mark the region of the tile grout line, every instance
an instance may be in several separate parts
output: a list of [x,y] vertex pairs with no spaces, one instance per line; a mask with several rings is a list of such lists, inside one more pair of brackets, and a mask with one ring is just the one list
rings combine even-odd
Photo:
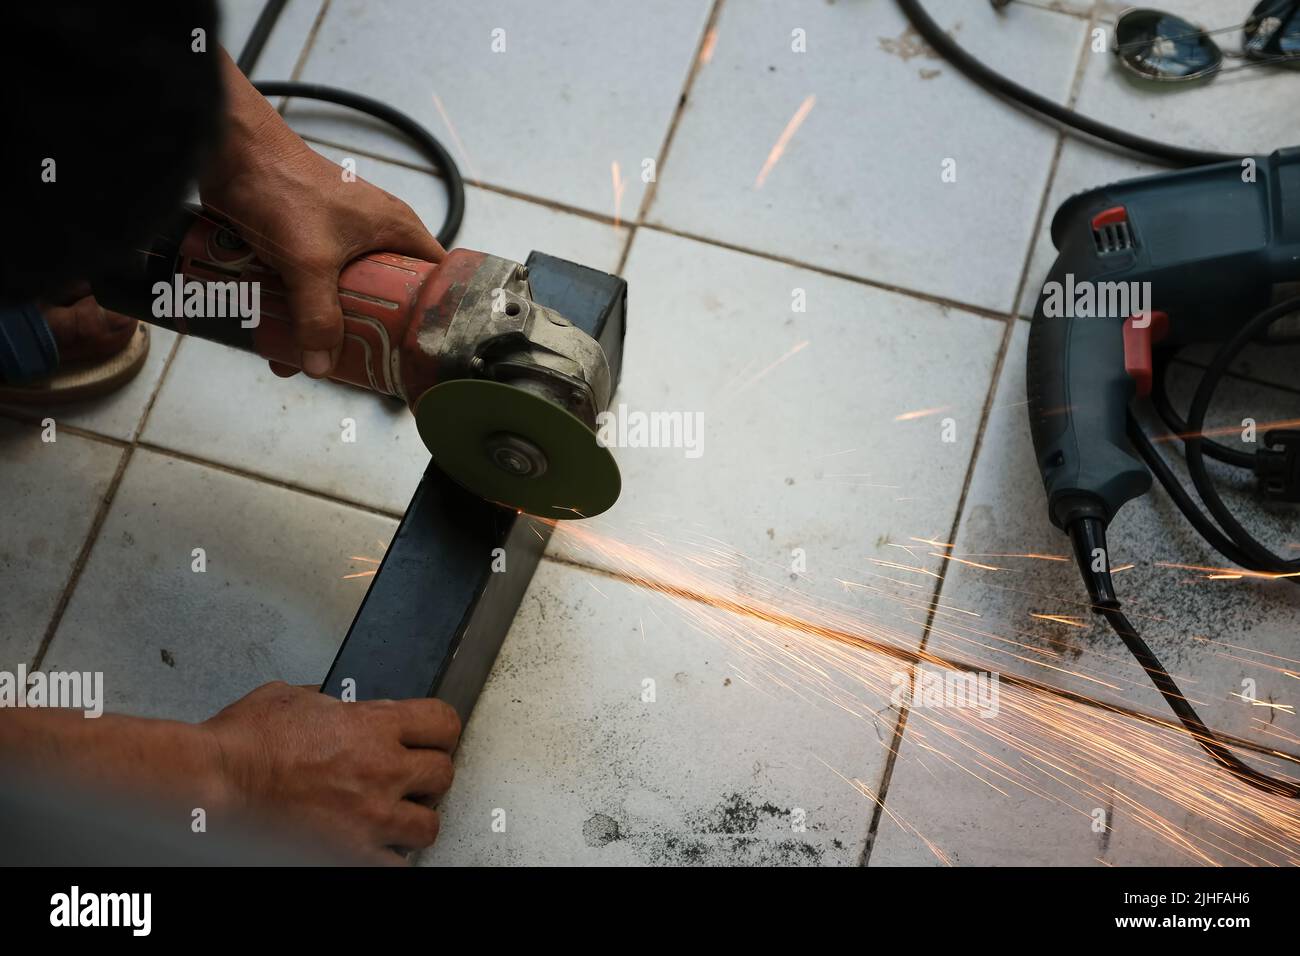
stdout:
[[[806,261],[721,240],[658,223],[639,222],[623,222],[619,227],[629,230],[627,246],[631,244],[632,232],[637,229],[646,229],[811,272],[820,275],[914,298],[942,306],[1001,321],[1005,318],[1006,312],[868,278]],[[480,181],[473,184],[475,188],[558,212],[579,217],[608,226],[614,226],[614,217],[557,201]],[[395,159],[370,151],[313,136],[305,136],[306,141],[427,174],[437,176],[435,170]],[[625,246],[624,260],[620,261],[616,274],[621,272],[627,255]]]
[[400,520],[404,514],[400,511],[392,511],[356,500],[346,498],[297,485],[266,475],[245,470],[237,467],[191,455],[187,453],[148,442],[139,442],[138,448],[160,456],[198,466],[265,485],[296,493],[333,504],[344,506],[377,516]]
[[939,295],[850,274],[790,257],[758,250],[676,229],[662,224],[642,223],[639,227],[646,229],[720,248],[824,276],[934,304],[946,309],[954,309],[972,314],[976,316],[1001,322],[1007,318],[1007,309],[1000,310],[947,298]]
[[[1015,314],[1007,317],[1007,322],[995,361],[962,486],[955,509],[948,538],[949,542],[955,542],[983,443],[1005,361],[1013,336]],[[859,864],[862,868],[868,866],[871,853],[879,828],[894,768],[902,745],[911,706],[904,704],[900,709],[875,797],[869,826]],[[918,652],[925,650],[950,562],[941,562],[936,583],[931,593],[930,604],[922,629]],[[909,683],[914,691],[915,679],[915,664],[908,665]]]
[[[306,38],[291,70],[289,80],[298,81],[305,66],[310,53],[326,15],[330,8],[332,0],[322,0],[322,5],[308,30]],[[292,97],[281,96],[275,110],[283,117]]]
[[638,228],[643,224],[657,191],[660,179],[695,81],[701,70],[701,58],[711,35],[715,35],[716,27],[725,0],[714,0],[695,50],[692,61],[663,141],[657,155],[654,179],[645,191],[634,222],[630,223],[623,250],[614,273],[617,277],[623,275]]
[[[1018,323],[1020,302],[1027,286],[1039,235],[1044,223],[1067,136],[1066,132],[1058,130],[1051,160],[1025,255],[1021,274],[1009,313],[1005,318],[1006,325],[963,485],[957,504],[948,541],[956,543],[1000,380]],[[900,710],[873,806],[872,817],[859,863],[863,867],[869,866],[870,858],[879,829],[892,776],[903,741],[911,708],[905,704]],[[1075,105],[1086,67],[1090,36],[1095,16],[1090,14],[1085,25],[1083,40],[1066,102]],[[926,648],[950,564],[945,561],[939,569],[939,578],[934,587],[918,650],[923,652]],[[914,689],[916,666],[910,665],[909,678]]]
[[321,8],[309,29],[302,48],[291,72],[290,79],[295,81],[299,80],[316,41],[320,30],[331,6],[332,0],[323,0]]
[[[543,554],[543,560],[578,571],[594,575],[644,590],[651,590],[663,597],[713,606],[701,594],[682,592],[669,594],[656,586],[670,583],[581,561],[561,554]],[[1032,689],[1067,701],[1154,725],[1173,729],[1177,726],[1173,719],[1126,703],[1106,701],[1034,681]],[[1273,744],[1247,738],[1235,737],[1229,741],[1231,746],[1265,755],[1283,755],[1300,763],[1300,750],[1284,750]],[[908,651],[899,647],[893,656],[900,658],[910,657],[915,659],[922,651]],[[975,663],[958,659],[953,661],[954,666],[969,670]],[[730,615],[743,617],[750,613],[744,609],[723,611]]]
[[[481,181],[466,182],[466,189],[476,189],[535,205],[552,211],[580,217],[607,226],[614,226],[614,217],[556,200],[527,193],[508,187]],[[439,170],[409,161],[393,158],[366,148],[349,145],[316,135],[298,133],[306,143],[323,146],[429,176],[440,182],[444,179]],[[631,224],[621,223],[618,228],[627,228]]]
[[160,373],[133,431],[131,440],[120,445],[122,452],[114,472],[93,517],[85,539],[75,558],[68,578],[52,613],[32,661],[32,671],[41,667],[102,529],[151,411],[160,393],[182,340],[179,334],[172,343]]

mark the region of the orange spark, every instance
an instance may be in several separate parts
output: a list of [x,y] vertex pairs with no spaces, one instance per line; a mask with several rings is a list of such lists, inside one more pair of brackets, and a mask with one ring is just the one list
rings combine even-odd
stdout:
[[704,66],[711,61],[717,41],[717,27],[708,30],[705,36],[701,49],[699,57],[699,63]]
[[896,422],[910,421],[935,415],[949,410],[951,406],[936,407],[905,412],[895,416],[893,420]]
[[794,134],[804,121],[815,104],[815,95],[809,95],[800,106],[790,120],[772,148],[755,181],[754,188],[761,189],[768,175],[780,159]]
[[1035,618],[1078,628],[1086,628],[1086,624],[1079,617],[1067,615],[1044,614],[1031,612],[1029,616]]
[[1253,579],[1272,580],[1296,577],[1300,577],[1300,572],[1279,573],[1275,572],[1263,572],[1241,569],[1182,564],[1165,562],[1154,562],[1156,566],[1174,569],[1204,572],[1209,579],[1236,579],[1248,577]]
[[733,398],[737,395],[755,384],[785,362],[802,351],[809,346],[810,340],[804,340],[797,343],[780,356],[732,391],[729,398]]
[[937,552],[930,552],[929,556],[936,557],[980,569],[992,571],[1002,571],[1007,570],[996,566],[984,564]]
[[878,559],[869,559],[870,562],[876,565],[893,569],[906,571],[930,576],[938,579],[939,575],[932,571],[926,569]]
[[[682,543],[649,529],[643,532],[654,547],[641,547],[601,533],[602,520],[557,524],[555,533],[584,556],[578,563],[599,566],[616,578],[666,597],[692,630],[724,644],[726,664],[740,682],[764,694],[781,693],[815,706],[825,706],[874,723],[903,671],[915,677],[920,667],[997,675],[997,720],[975,708],[904,704],[908,714],[903,748],[886,735],[879,743],[901,762],[912,761],[935,778],[944,769],[975,779],[1001,798],[1019,793],[1056,804],[1085,818],[1106,803],[1191,863],[1300,864],[1300,809],[1294,801],[1255,789],[1215,765],[1169,715],[1157,716],[1118,700],[1097,698],[1007,671],[1008,647],[1018,651],[1011,656],[1118,693],[1146,682],[1129,660],[1122,684],[1050,663],[1067,659],[1057,650],[1019,641],[1025,630],[1001,636],[971,612],[939,603],[934,586],[863,572],[880,584],[860,584],[827,574],[857,595],[884,601],[884,613],[806,593],[785,574],[769,579],[754,570],[754,559],[709,538]],[[1271,772],[1295,770],[1300,757],[1279,747],[1300,743],[1300,739],[1251,718],[1275,744],[1224,734],[1225,741]],[[1034,617],[1080,628],[1083,617],[1043,613]],[[927,642],[917,647],[917,612],[928,612]],[[836,774],[872,801],[875,795],[855,777]],[[915,832],[885,806],[881,818]],[[999,652],[986,660],[970,656],[970,650]],[[925,571],[889,562],[872,562],[880,566]],[[944,852],[925,841],[941,860]]]
[[1231,692],[1230,696],[1236,697],[1254,706],[1265,707],[1283,712],[1291,715],[1295,715],[1295,709],[1293,705],[1285,704],[1279,704],[1258,700],[1236,692]]
[[468,171],[471,179],[478,187],[482,185],[468,154],[438,95],[433,92],[432,97],[435,106],[455,143]]
[[611,173],[614,201],[614,224],[617,228],[621,222],[620,218],[622,201],[627,185],[622,179],[618,161],[611,161]]

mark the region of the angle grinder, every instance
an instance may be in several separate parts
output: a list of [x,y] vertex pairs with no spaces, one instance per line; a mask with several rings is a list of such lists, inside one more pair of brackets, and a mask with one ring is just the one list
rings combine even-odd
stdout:
[[[620,474],[611,452],[596,439],[597,416],[608,408],[612,387],[609,363],[600,345],[558,313],[533,301],[525,265],[481,252],[453,248],[439,264],[383,252],[365,255],[343,268],[338,283],[345,338],[332,379],[403,400],[414,413],[420,435],[439,467],[464,488],[486,499],[537,516],[555,519],[587,517],[606,511],[620,495]],[[298,369],[300,363],[282,280],[227,223],[202,208],[188,206],[178,222],[139,252],[135,271],[95,287],[102,306],[186,334],[235,347]],[[236,300],[240,283],[259,283],[257,321],[243,321],[223,304]],[[154,308],[164,296],[180,308]]]

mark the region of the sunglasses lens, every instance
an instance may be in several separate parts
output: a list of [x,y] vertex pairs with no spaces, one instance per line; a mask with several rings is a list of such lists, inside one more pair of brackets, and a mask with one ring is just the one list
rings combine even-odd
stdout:
[[1218,47],[1202,29],[1179,17],[1152,10],[1135,10],[1123,15],[1116,24],[1116,54],[1135,72],[1154,79],[1171,80],[1191,79],[1205,75],[1216,69],[1222,61],[1222,55]]
[[1272,56],[1294,56],[1300,52],[1300,4],[1292,0],[1266,0],[1258,4],[1245,28],[1245,51],[1255,58],[1266,58]]

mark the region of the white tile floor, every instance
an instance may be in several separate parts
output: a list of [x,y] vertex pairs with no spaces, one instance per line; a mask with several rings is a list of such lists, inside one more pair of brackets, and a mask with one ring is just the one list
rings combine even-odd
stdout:
[[[534,248],[625,275],[630,287],[626,372],[618,399],[631,409],[703,412],[703,451],[619,449],[625,495],[607,516],[557,533],[465,733],[440,841],[423,863],[1086,864],[1188,863],[1196,857],[1144,823],[1142,784],[1105,765],[1065,781],[1032,753],[1049,735],[941,747],[940,718],[913,710],[896,742],[900,711],[889,698],[892,658],[747,613],[761,603],[905,651],[925,648],[1131,707],[1134,736],[1165,708],[1115,641],[1088,621],[1070,564],[1005,554],[1064,555],[1067,544],[1047,522],[1023,414],[1024,315],[1052,257],[1045,221],[1070,192],[1151,168],[1071,141],[977,91],[919,45],[892,3],[675,0],[657,5],[507,0],[444,9],[417,0],[292,0],[255,75],[327,82],[394,102],[444,137],[471,180],[461,244],[520,259]],[[56,410],[58,442],[40,441],[42,410],[0,411],[4,502],[0,507],[0,650],[7,661],[104,670],[115,708],[199,720],[266,679],[319,680],[366,588],[351,555],[380,556],[426,460],[407,412],[360,392],[298,378],[284,382],[244,355],[156,331],[148,368],[128,390],[96,403]],[[1300,754],[1298,718],[1233,697],[1253,677],[1260,701],[1294,705],[1299,687],[1278,656],[1294,658],[1300,603],[1284,584],[1213,580],[1162,564],[1218,564],[1163,495],[1130,504],[1113,530],[1126,598],[1214,726]],[[1248,70],[1195,91],[1152,93],[1121,79],[1110,57],[1089,52],[1090,29],[1114,19],[1117,3],[1016,3],[999,15],[975,0],[930,0],[937,17],[977,52],[1044,94],[1179,142],[1262,150],[1288,141],[1295,77]],[[432,225],[444,212],[440,186],[406,144],[354,116],[296,101],[286,113],[322,152],[405,199]],[[1216,417],[1295,418],[1294,366],[1254,357],[1223,388]],[[1261,508],[1239,487],[1228,500],[1281,547],[1300,547],[1286,511]],[[1151,798],[1180,835],[1231,856],[1205,819]],[[236,51],[260,9],[256,0],[230,0],[223,38]],[[1166,0],[1215,27],[1238,16],[1211,0]],[[628,580],[629,573],[722,599],[716,608]],[[343,416],[359,422],[357,445],[338,441]],[[1197,369],[1180,368],[1173,391],[1186,397]],[[984,567],[941,560],[937,541]],[[774,164],[768,157],[792,119],[801,117]],[[204,548],[208,571],[192,572],[193,548]],[[946,158],[957,160],[956,183],[939,178]],[[1092,829],[1097,806],[1111,827]]]

